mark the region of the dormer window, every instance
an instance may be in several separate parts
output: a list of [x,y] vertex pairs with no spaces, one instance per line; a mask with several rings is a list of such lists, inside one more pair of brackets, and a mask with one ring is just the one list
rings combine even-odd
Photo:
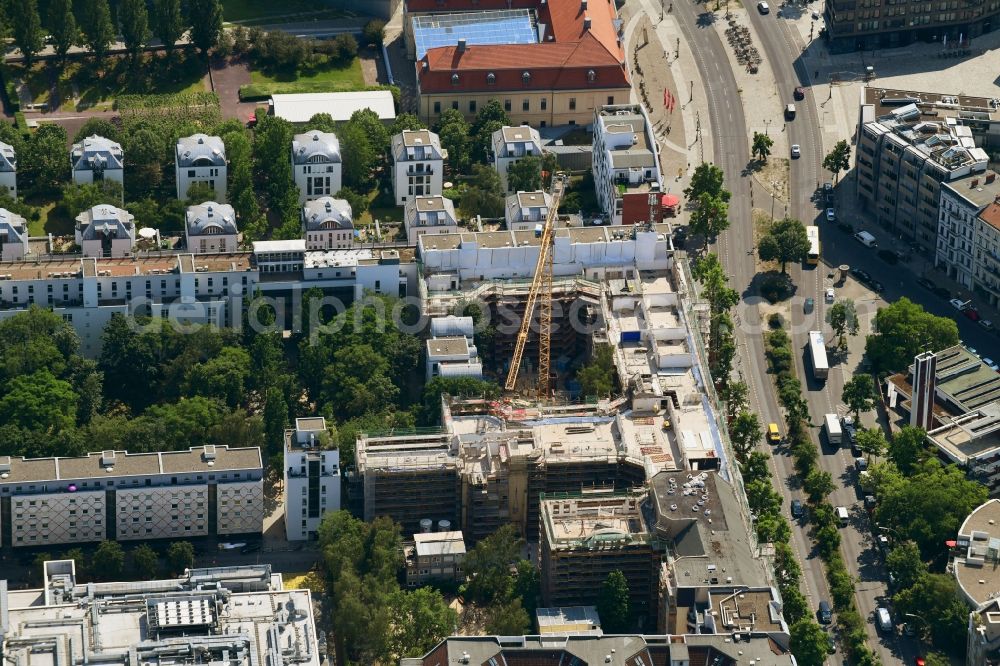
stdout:
[[452,85],[458,85],[459,83],[459,76],[457,73],[453,73],[451,77],[451,81]]
[[494,85],[496,81],[496,77],[494,73],[490,71],[487,75],[486,80],[487,80],[487,84],[492,85]]
[[594,82],[596,78],[596,74],[595,70],[591,69],[587,71],[587,78],[588,82]]
[[526,71],[525,70],[522,74],[522,81],[523,85],[528,85],[530,84],[531,76],[530,72]]

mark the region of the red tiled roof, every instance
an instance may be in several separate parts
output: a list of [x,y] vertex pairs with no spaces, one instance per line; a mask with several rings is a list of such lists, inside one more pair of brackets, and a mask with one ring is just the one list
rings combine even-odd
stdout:
[[979,216],[982,220],[996,229],[1000,230],[1000,203],[996,202],[990,204],[980,212]]
[[[421,92],[439,93],[457,89],[451,75],[459,74],[458,89],[464,92],[487,92],[493,90],[543,90],[630,87],[624,60],[624,52],[616,31],[614,0],[589,0],[585,11],[580,0],[549,0],[544,5],[536,0],[408,0],[407,12],[430,12],[519,8],[536,8],[539,23],[546,26],[545,35],[555,39],[538,44],[469,45],[460,53],[456,45],[429,49],[416,68]],[[494,83],[488,84],[485,76],[492,71],[495,77]],[[525,85],[522,74],[527,71],[532,75]],[[584,29],[584,18],[590,18],[590,29]],[[594,80],[590,81],[589,70],[594,72]]]

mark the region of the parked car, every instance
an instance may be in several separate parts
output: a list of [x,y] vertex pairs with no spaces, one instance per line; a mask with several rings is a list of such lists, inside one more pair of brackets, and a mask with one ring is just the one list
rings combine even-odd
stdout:
[[798,101],[804,100],[805,95],[805,88],[801,87],[796,87],[793,92],[793,98]]
[[814,308],[815,302],[813,298],[810,297],[805,299],[804,304],[804,313],[808,313],[812,312]]
[[833,288],[828,288],[825,292],[825,303],[833,303],[835,299],[835,292]]
[[836,644],[835,637],[831,634],[827,634],[827,650],[828,654],[836,654]]
[[935,286],[932,290],[935,295],[941,298],[945,299],[949,298],[950,294],[947,288],[939,286]]
[[934,290],[935,286],[932,281],[925,277],[921,277],[916,280],[917,284],[929,290]]
[[254,544],[251,544],[246,546],[241,549],[241,554],[247,554],[257,552],[261,550],[262,546],[259,542]]
[[870,288],[876,293],[880,293],[884,291],[884,286],[879,280],[872,279],[869,284]]
[[898,257],[895,252],[886,249],[882,249],[878,251],[877,255],[881,260],[890,265],[894,265],[898,263]]
[[827,222],[835,222],[836,218],[835,209],[833,208],[827,208],[825,214]]
[[218,544],[218,550],[233,550],[240,549],[247,546],[247,542],[224,542]]
[[799,144],[792,144],[791,149],[791,158],[799,158],[801,155],[801,149]]
[[818,621],[823,624],[830,624],[832,621],[832,610],[829,602],[825,600],[821,600],[818,605],[817,616]]
[[804,509],[801,500],[795,499],[791,503],[791,515],[795,518],[801,518],[804,514]]
[[851,269],[850,272],[851,276],[855,278],[858,282],[865,283],[870,282],[871,278],[870,274],[865,271],[861,269]]
[[994,325],[992,324],[991,320],[985,319],[980,319],[977,323],[984,329],[989,331],[994,329]]
[[983,364],[995,372],[1000,371],[1000,366],[990,358],[984,357],[982,360]]
[[765,15],[769,13],[770,9],[768,3],[763,1],[757,3],[757,8],[760,14]]
[[975,307],[969,307],[963,310],[963,314],[969,319],[975,322],[980,321],[980,316]]
[[961,311],[969,306],[969,301],[964,301],[960,299],[956,298],[950,298],[949,303],[957,310]]
[[862,457],[857,457],[854,462],[855,468],[857,472],[866,471],[868,468],[868,462],[866,458]]

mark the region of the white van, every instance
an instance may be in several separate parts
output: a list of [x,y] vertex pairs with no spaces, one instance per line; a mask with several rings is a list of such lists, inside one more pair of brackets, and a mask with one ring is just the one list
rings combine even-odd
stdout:
[[838,506],[835,510],[838,519],[842,527],[847,526],[849,521],[849,514],[847,508],[843,506]]
[[894,628],[889,611],[883,607],[879,607],[876,611],[876,619],[879,630],[887,634],[892,632]]
[[870,233],[866,231],[860,231],[854,234],[854,238],[867,247],[872,248],[876,247],[877,245],[875,237]]
[[831,446],[840,446],[842,442],[842,430],[839,418],[837,414],[825,414],[825,425],[828,441]]

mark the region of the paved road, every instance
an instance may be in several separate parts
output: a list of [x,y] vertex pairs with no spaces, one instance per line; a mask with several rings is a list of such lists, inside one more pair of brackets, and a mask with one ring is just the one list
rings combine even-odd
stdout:
[[[754,257],[746,251],[754,245],[750,204],[750,180],[741,176],[750,159],[746,124],[737,83],[727,63],[726,47],[710,24],[715,18],[704,5],[681,1],[673,4],[676,19],[697,63],[702,85],[707,96],[715,162],[727,175],[727,187],[733,193],[729,211],[732,224],[719,240],[716,250],[731,276],[731,284],[741,292],[748,289],[755,273]],[[740,349],[740,373],[751,388],[751,408],[766,422],[782,422],[781,412],[765,365],[761,332],[762,325],[756,308],[741,308],[737,339]],[[802,565],[803,589],[812,608],[829,595],[821,563],[802,529],[793,529],[792,545]],[[772,455],[772,471],[786,508],[798,493],[788,482],[793,474],[791,459],[786,455]],[[649,15],[656,13],[652,3],[647,1]],[[837,656],[830,661],[840,663]]]

